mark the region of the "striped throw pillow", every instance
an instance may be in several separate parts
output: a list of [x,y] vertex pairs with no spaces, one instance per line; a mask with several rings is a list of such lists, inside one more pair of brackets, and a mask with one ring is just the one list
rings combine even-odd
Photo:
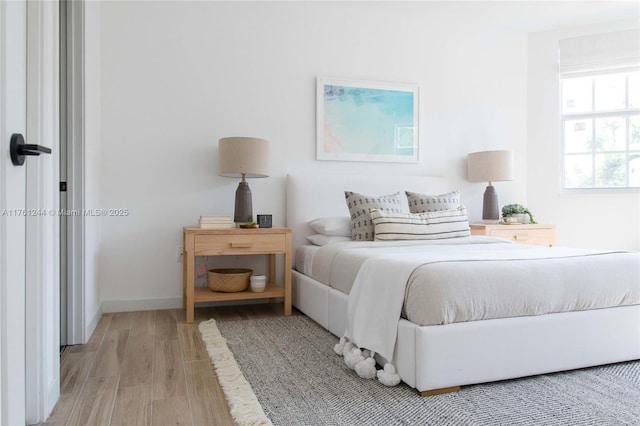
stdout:
[[434,212],[400,214],[384,212],[379,210],[371,210],[370,214],[374,227],[375,240],[380,241],[403,240],[421,240],[444,239],[463,237],[470,235],[470,231],[467,212],[463,205],[454,210],[450,210]]

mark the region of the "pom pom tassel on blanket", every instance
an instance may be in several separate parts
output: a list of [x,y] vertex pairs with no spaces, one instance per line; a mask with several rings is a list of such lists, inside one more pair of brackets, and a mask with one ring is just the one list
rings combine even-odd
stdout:
[[375,353],[365,349],[362,350],[352,343],[347,341],[346,337],[342,337],[339,342],[335,345],[333,349],[336,354],[344,357],[344,360],[347,367],[355,371],[358,376],[364,379],[373,379],[377,377],[380,383],[386,386],[396,386],[401,382],[400,377],[396,372],[395,367],[390,363],[385,364],[384,369],[378,371],[376,368]]

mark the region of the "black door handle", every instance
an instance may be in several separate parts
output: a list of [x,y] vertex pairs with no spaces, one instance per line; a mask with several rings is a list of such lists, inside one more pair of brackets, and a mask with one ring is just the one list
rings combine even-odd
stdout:
[[25,160],[25,156],[38,156],[42,153],[50,154],[52,152],[50,148],[34,144],[26,144],[23,135],[18,133],[11,136],[10,145],[10,154],[13,164],[17,166],[23,165]]

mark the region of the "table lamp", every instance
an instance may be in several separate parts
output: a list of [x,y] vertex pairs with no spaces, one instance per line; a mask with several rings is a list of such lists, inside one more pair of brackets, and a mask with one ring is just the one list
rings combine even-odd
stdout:
[[468,180],[474,182],[489,182],[484,194],[482,219],[484,223],[498,223],[500,218],[498,196],[491,182],[502,181],[509,181],[513,179],[513,155],[511,151],[505,150],[496,150],[492,151],[486,151],[469,153],[467,158],[468,174]]
[[219,170],[219,176],[241,178],[235,197],[234,222],[241,224],[253,221],[251,190],[245,178],[261,178],[268,177],[269,149],[269,142],[263,139],[247,137],[227,137],[219,140],[218,150]]

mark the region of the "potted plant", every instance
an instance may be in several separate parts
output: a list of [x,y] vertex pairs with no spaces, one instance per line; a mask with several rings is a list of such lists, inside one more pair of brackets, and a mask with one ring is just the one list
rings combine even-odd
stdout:
[[[509,204],[502,207],[502,212],[503,222],[508,223],[530,223],[535,224],[536,222],[528,208],[520,204]],[[510,217],[513,220],[509,220]]]

